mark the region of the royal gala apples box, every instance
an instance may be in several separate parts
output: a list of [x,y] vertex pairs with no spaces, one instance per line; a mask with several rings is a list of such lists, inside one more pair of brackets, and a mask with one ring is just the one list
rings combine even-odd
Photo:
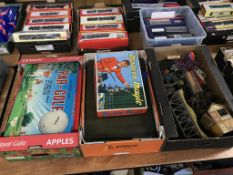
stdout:
[[47,58],[29,58],[21,59],[15,81],[13,86],[13,90],[8,103],[8,107],[4,116],[1,128],[0,148],[0,152],[2,152],[7,160],[12,160],[51,157],[75,157],[80,155],[79,148],[79,135],[78,131],[79,125],[80,103],[82,79],[82,72],[81,63],[82,57],[74,56],[63,56],[65,57]]
[[[147,69],[142,57],[139,58],[137,51],[124,51],[120,52],[111,52],[112,58],[115,56],[117,60],[119,55],[126,55],[136,54],[134,58],[140,60],[142,78],[144,85],[147,102],[147,110],[141,113],[131,115],[129,114],[107,117],[98,117],[96,101],[97,98],[96,93],[95,62],[96,53],[84,54],[85,66],[83,73],[83,84],[81,112],[81,124],[80,122],[82,140],[81,149],[84,157],[102,156],[106,156],[124,154],[146,153],[157,152],[159,151],[165,139],[162,130],[163,130],[159,120],[156,105],[152,93],[150,82],[147,75]],[[106,90],[112,94],[106,93],[105,99],[113,99],[110,101],[104,101],[106,105],[115,106],[118,104],[115,100],[119,98],[119,93],[124,93],[126,98],[124,99],[133,102],[134,101],[133,94],[129,93],[133,87],[131,84],[133,80],[133,74],[131,80],[130,76],[126,79],[129,84],[130,88],[128,86],[124,87],[120,85],[116,74],[120,74],[125,77],[126,75],[124,72],[126,68],[122,67],[120,72],[114,69],[110,72],[103,72],[104,76],[114,77],[116,76],[115,80],[116,86],[121,86],[114,90],[110,86],[106,85]],[[131,70],[135,70],[134,68],[135,64],[131,63]],[[115,61],[113,61],[111,66],[118,67],[113,65]],[[107,84],[108,79],[105,79]]]

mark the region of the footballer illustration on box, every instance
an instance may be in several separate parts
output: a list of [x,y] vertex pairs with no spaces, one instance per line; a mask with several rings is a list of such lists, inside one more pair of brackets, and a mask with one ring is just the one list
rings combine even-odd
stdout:
[[136,51],[128,51],[124,52],[96,53],[96,74],[97,108],[97,113],[99,117],[118,116],[135,114],[139,113],[143,113],[147,111],[147,105],[144,87],[142,79],[139,61],[138,54]]
[[79,62],[63,62],[61,63],[39,64],[27,64],[24,70],[22,80],[10,115],[8,120],[7,127],[3,136],[35,135],[34,134],[63,133],[67,133],[72,131],[73,129],[75,117],[75,109],[76,93],[78,85],[79,69]]

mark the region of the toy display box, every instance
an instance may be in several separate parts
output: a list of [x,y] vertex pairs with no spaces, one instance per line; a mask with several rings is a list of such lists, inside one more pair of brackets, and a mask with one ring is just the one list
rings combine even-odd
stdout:
[[[10,17],[8,18],[4,17],[2,20],[9,20],[9,25],[9,26],[1,24],[1,29],[2,31],[6,30],[2,28],[7,28],[6,32],[7,30],[8,32],[7,37],[1,41],[0,42],[0,54],[8,54],[12,53],[14,48],[14,44],[12,41],[12,33],[20,30],[21,24],[23,20],[24,13],[24,9],[25,9],[23,4],[5,4],[2,6],[0,6],[0,8],[4,8],[6,9],[11,7],[15,9],[15,17],[12,17],[12,15],[7,16]],[[7,35],[3,31],[1,35]],[[11,23],[10,20],[12,21]],[[8,25],[8,22],[6,22],[7,23]],[[13,25],[13,29],[12,27]]]
[[[163,144],[165,136],[163,134],[163,128],[160,124],[158,117],[156,106],[152,93],[151,85],[148,76],[147,72],[147,68],[141,56],[140,58],[141,68],[142,77],[144,84],[147,102],[148,107],[146,112],[132,115],[129,115],[99,118],[97,114],[96,102],[95,81],[95,60],[96,54],[89,53],[84,55],[85,61],[86,59],[85,65],[83,86],[82,103],[82,115],[81,119],[82,141],[81,147],[84,157],[103,156],[115,155],[124,154],[143,153],[158,152]],[[133,95],[128,93],[123,89],[118,89],[128,97],[128,98],[124,100],[131,100],[130,96]],[[117,98],[118,91],[117,93],[105,98]],[[91,105],[92,110],[89,109]]]
[[[164,127],[166,135],[166,140],[162,149],[163,151],[185,149],[204,148],[231,147],[233,138],[232,133],[232,116],[233,108],[232,99],[232,95],[225,82],[221,74],[215,64],[206,46],[186,46],[184,47],[179,47],[150,48],[146,49],[154,93],[160,116],[161,123]],[[177,72],[181,67],[184,74],[184,80],[178,80],[172,84],[174,77],[169,71]],[[192,62],[196,60],[195,66],[193,72],[186,71],[185,69],[189,69],[191,65],[184,60],[178,62],[174,59],[181,59],[188,54],[188,60]],[[177,87],[184,87],[185,83],[188,88],[182,94],[182,90],[174,91]],[[197,97],[195,103],[194,97],[191,102],[189,98],[194,96]],[[189,96],[186,94],[191,90],[192,90]],[[212,99],[209,101],[204,101],[210,98]],[[172,65],[176,62],[176,66]],[[207,95],[202,96],[203,93]],[[195,58],[193,53],[195,53]]]
[[24,24],[19,32],[14,33],[13,37],[14,43],[15,41],[17,47],[21,54],[49,53],[55,53],[67,52],[71,51],[72,47],[73,26],[73,6],[72,2],[67,2],[47,3],[45,4],[41,2],[28,4],[27,7],[27,13],[25,19]]
[[139,11],[141,8],[145,8],[162,7],[173,7],[182,5],[182,1],[178,0],[174,1],[175,0],[159,1],[155,0],[143,1],[139,1],[123,0],[122,2],[122,6],[123,10],[124,18],[127,29],[127,30],[129,33],[134,32],[139,32],[140,30],[140,22]]
[[63,56],[65,57],[49,58],[29,58],[21,59],[19,69],[17,73],[13,88],[3,120],[1,128],[0,150],[7,160],[33,159],[36,158],[53,157],[57,158],[62,157],[75,157],[80,156],[79,145],[79,133],[78,131],[79,125],[81,94],[82,80],[82,72],[81,63],[82,57],[74,56]]

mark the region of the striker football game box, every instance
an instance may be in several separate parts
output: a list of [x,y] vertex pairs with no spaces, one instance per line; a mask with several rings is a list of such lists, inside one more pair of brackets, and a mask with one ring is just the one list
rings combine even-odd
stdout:
[[24,70],[20,86],[10,115],[8,120],[6,129],[3,136],[35,135],[36,134],[63,133],[68,133],[73,131],[78,124],[75,123],[76,119],[75,112],[75,106],[77,90],[80,85],[78,84],[81,75],[79,62],[62,62],[60,63],[27,64]]
[[96,67],[96,90],[97,98],[96,96],[97,113],[99,117],[119,116],[126,115],[136,114],[141,113],[145,113],[147,110],[147,105],[145,93],[140,67],[138,53],[135,51],[127,51],[123,52],[97,53],[95,65]]

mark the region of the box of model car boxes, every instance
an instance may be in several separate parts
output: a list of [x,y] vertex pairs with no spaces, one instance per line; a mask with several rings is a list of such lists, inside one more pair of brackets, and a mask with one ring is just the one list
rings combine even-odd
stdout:
[[27,6],[27,14],[25,19],[24,24],[20,31],[13,34],[13,40],[16,44],[16,46],[22,54],[45,53],[54,53],[67,52],[71,51],[72,46],[73,16],[73,4],[70,2],[62,2],[64,3],[58,2],[60,3],[32,3]]

